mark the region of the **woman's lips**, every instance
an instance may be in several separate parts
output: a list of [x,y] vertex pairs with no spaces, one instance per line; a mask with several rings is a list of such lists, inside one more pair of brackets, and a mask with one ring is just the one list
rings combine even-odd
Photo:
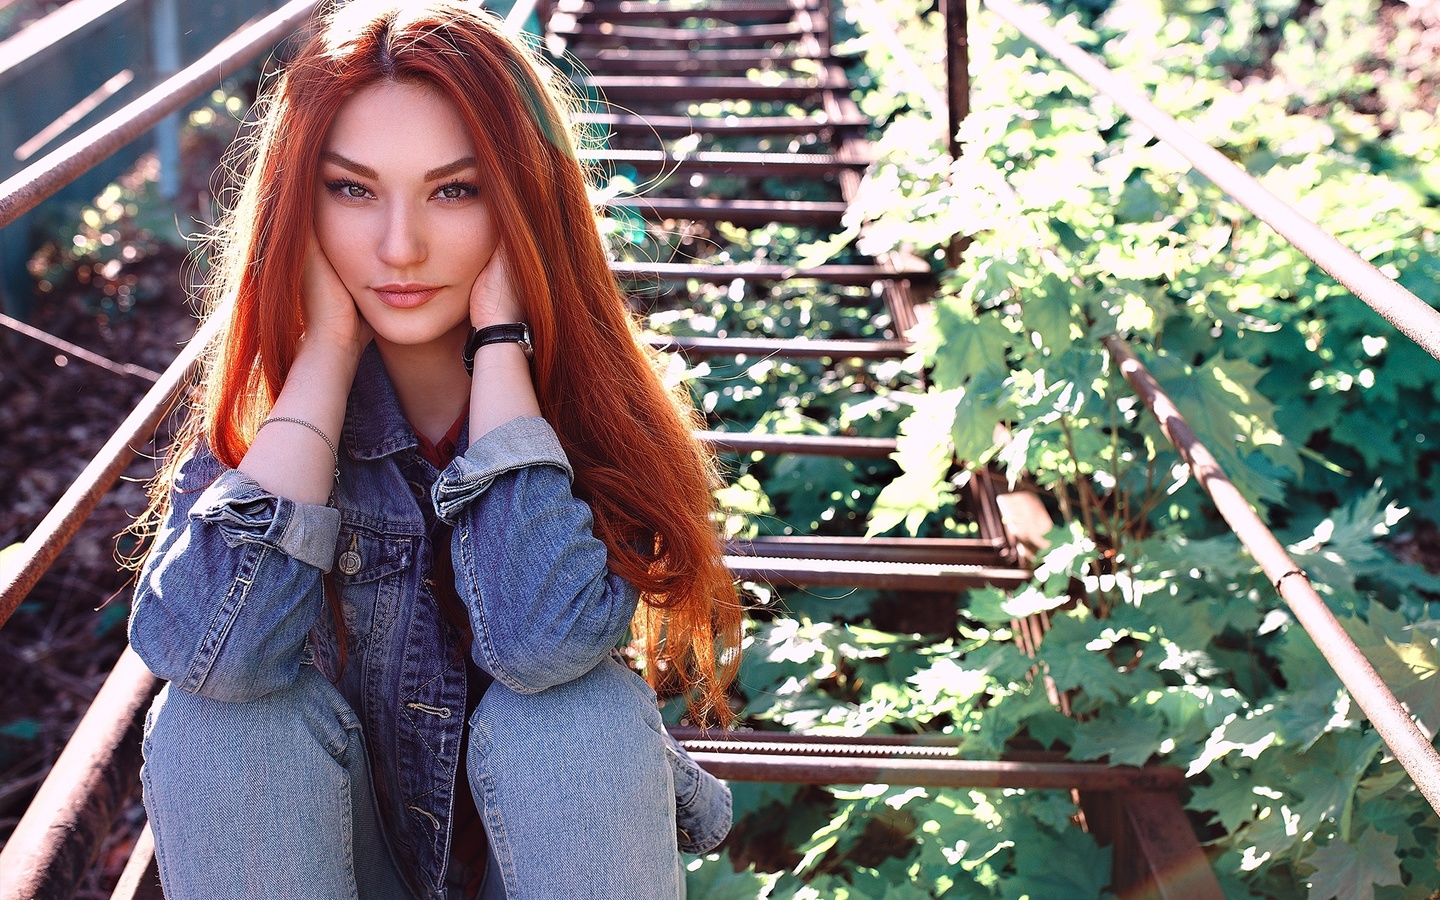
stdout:
[[372,288],[375,293],[383,303],[393,308],[402,309],[409,309],[422,305],[434,297],[442,289],[439,287],[407,286],[389,286]]

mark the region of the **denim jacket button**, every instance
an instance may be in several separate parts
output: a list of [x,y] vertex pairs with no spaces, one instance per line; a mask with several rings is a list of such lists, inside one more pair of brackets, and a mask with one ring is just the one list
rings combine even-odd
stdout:
[[358,538],[352,535],[350,546],[345,552],[341,553],[337,561],[337,567],[343,575],[352,576],[359,572],[363,564],[362,558],[358,552]]

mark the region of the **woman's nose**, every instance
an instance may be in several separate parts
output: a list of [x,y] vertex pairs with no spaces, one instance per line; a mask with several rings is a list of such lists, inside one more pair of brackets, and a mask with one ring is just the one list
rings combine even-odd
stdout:
[[396,204],[388,212],[378,254],[381,261],[393,268],[400,269],[409,268],[425,260],[427,252],[421,217],[415,211],[410,209],[404,204]]

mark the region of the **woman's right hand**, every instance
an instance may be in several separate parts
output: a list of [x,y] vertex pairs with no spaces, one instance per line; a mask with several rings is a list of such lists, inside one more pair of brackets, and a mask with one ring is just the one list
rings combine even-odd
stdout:
[[307,248],[302,286],[305,329],[304,343],[318,342],[351,353],[357,359],[373,337],[373,330],[360,314],[355,302],[320,246],[318,239],[312,229]]

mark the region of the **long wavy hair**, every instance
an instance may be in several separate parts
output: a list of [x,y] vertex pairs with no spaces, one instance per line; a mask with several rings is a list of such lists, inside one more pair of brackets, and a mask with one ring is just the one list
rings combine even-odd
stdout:
[[207,360],[197,408],[157,482],[157,513],[163,514],[175,468],[203,440],[225,465],[238,465],[281,389],[305,327],[299,298],[320,150],[338,108],[355,91],[379,81],[424,85],[452,101],[474,141],[479,176],[495,221],[534,335],[533,376],[542,414],[553,425],[574,469],[573,491],[593,510],[595,535],[608,547],[610,569],[639,588],[641,602],[631,628],[652,684],[690,693],[692,712],[699,721],[730,721],[724,692],[738,665],[740,609],[732,579],[723,565],[713,490],[719,482],[714,458],[691,434],[698,420],[686,397],[667,390],[611,273],[566,116],[565,78],[501,28],[493,14],[455,0],[385,3],[359,0],[319,12],[302,46],[257,106],[260,118],[234,167],[248,173],[214,239],[205,314],[227,317]]

